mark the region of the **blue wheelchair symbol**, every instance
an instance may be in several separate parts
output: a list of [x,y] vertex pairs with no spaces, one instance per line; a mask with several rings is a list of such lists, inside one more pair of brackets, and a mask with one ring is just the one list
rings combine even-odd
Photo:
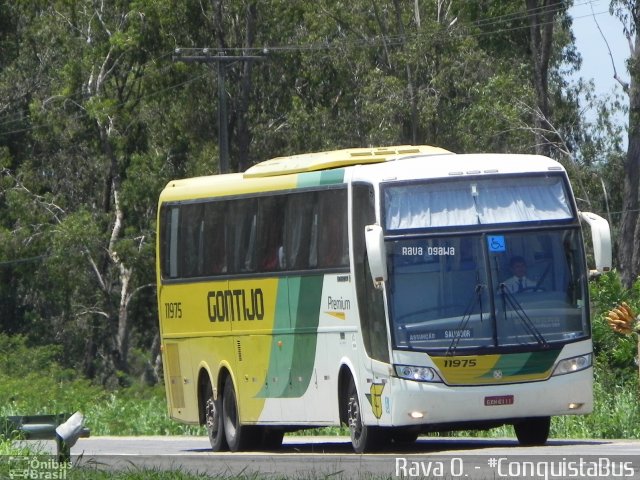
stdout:
[[503,235],[491,235],[487,237],[488,246],[489,252],[506,252],[506,246],[505,239]]

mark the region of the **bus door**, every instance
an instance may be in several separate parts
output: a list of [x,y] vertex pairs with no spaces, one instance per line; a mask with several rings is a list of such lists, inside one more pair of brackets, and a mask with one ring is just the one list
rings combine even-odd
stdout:
[[387,386],[389,378],[389,341],[383,295],[383,291],[374,287],[368,259],[365,238],[365,227],[375,223],[375,197],[373,187],[367,184],[354,184],[352,192],[352,229],[353,233],[352,254],[354,261],[354,271],[360,328],[364,351],[358,356],[364,360],[354,361],[355,365],[362,365],[363,371],[355,373],[360,375],[360,402],[364,415],[368,416],[370,411],[378,421],[386,411],[384,405],[389,406],[389,387]]

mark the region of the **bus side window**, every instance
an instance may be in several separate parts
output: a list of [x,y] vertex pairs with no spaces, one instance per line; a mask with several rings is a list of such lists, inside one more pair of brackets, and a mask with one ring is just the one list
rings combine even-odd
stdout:
[[287,196],[284,216],[283,249],[285,268],[289,270],[307,270],[310,266],[310,259],[312,227],[314,220],[314,206],[316,203],[316,191],[309,192],[293,193]]
[[256,199],[249,198],[249,199],[236,200],[229,203],[230,209],[227,225],[230,229],[229,244],[233,246],[233,250],[230,263],[231,273],[256,272],[256,242],[257,218]]
[[263,197],[259,199],[259,206],[257,236],[258,258],[257,262],[259,271],[268,272],[282,270],[284,261],[283,254],[283,222],[285,197],[282,195],[270,197]]
[[348,265],[347,193],[346,189],[339,190],[328,190],[319,192],[319,198],[317,214],[318,221],[317,232],[318,268],[344,267]]
[[193,277],[202,275],[202,260],[204,227],[203,222],[203,204],[189,204],[182,206],[179,232],[180,238],[180,249],[181,269],[180,276],[185,277]]
[[210,202],[205,205],[204,217],[205,235],[203,254],[203,267],[205,275],[213,275],[226,273],[227,269],[227,250],[226,239],[225,216],[224,208],[227,204],[224,202]]

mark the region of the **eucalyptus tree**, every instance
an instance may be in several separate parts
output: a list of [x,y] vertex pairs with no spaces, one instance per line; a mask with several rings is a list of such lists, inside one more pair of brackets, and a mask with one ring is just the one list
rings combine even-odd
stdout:
[[640,4],[634,0],[611,0],[610,9],[621,20],[623,31],[628,41],[630,50],[627,65],[630,79],[626,80],[617,73],[614,66],[613,74],[622,86],[629,99],[628,128],[628,145],[626,155],[623,161],[623,200],[621,225],[618,241],[618,260],[623,283],[629,289],[640,275],[640,207],[640,33],[638,29],[640,25]]
[[132,338],[140,345],[151,345],[156,324],[153,298],[154,274],[153,264],[155,204],[159,190],[168,178],[194,171],[187,156],[195,151],[189,144],[185,125],[198,128],[199,102],[186,102],[193,107],[187,119],[186,104],[177,112],[168,107],[158,116],[158,105],[170,105],[179,84],[189,81],[170,60],[178,27],[191,31],[189,7],[175,9],[167,2],[99,2],[76,0],[52,2],[15,2],[8,8],[16,34],[13,39],[20,54],[8,59],[0,77],[5,88],[23,76],[35,85],[12,106],[14,112],[24,111],[21,146],[11,145],[12,132],[5,126],[3,133],[6,155],[4,176],[5,224],[21,239],[15,253],[20,256],[39,254],[43,261],[25,278],[16,294],[34,319],[31,327],[49,331],[48,339],[65,343],[69,354],[89,377],[107,378],[118,372],[128,373]]

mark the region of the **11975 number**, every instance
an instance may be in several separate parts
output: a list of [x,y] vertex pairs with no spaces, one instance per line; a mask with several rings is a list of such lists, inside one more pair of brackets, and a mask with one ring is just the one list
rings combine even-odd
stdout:
[[476,367],[477,363],[476,359],[447,359],[444,363],[444,367],[462,368],[469,367]]
[[182,307],[181,302],[168,302],[164,304],[165,310],[165,317],[171,319],[182,318]]

